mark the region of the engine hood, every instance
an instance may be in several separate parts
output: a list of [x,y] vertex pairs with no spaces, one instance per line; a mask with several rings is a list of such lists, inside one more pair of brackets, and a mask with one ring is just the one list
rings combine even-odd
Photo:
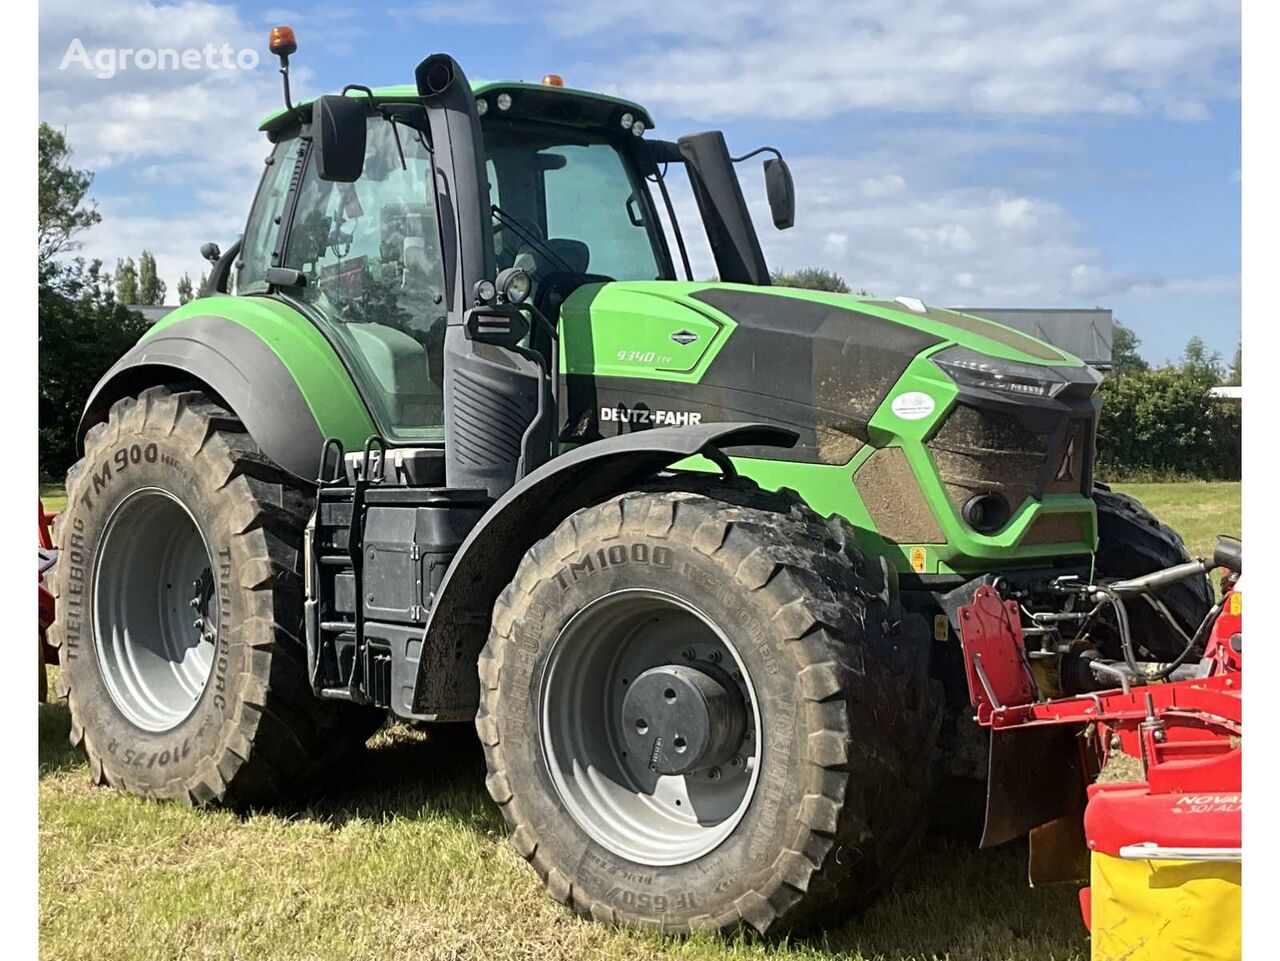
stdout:
[[656,298],[679,304],[699,313],[712,313],[736,323],[782,330],[807,330],[810,326],[796,316],[815,317],[815,306],[838,309],[827,316],[839,325],[838,314],[846,312],[881,319],[929,335],[939,342],[956,343],[996,358],[1052,366],[1085,366],[1082,360],[1020,331],[977,316],[924,304],[912,298],[891,299],[779,287],[760,287],[735,284],[661,281],[629,281],[585,286],[575,293],[565,305],[565,310],[582,309],[602,295],[608,307],[620,306],[632,296],[645,300]]
[[1003,361],[1063,368],[1084,368],[1082,361],[1011,328],[979,318],[914,302],[735,284],[646,281],[588,285],[575,291],[562,305],[562,372],[567,379],[565,440],[586,440],[611,433],[604,421],[616,416],[609,405],[634,407],[642,418],[678,416],[687,410],[705,420],[764,419],[801,432],[800,451],[823,463],[843,463],[868,437],[868,424],[909,368],[922,356],[955,344]]

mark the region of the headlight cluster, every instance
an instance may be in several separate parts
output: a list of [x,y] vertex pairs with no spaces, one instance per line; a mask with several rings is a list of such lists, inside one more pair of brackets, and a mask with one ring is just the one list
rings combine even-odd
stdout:
[[[1052,398],[1068,387],[1071,382],[1054,368],[991,357],[963,347],[952,347],[932,356],[931,361],[959,385],[1007,393]],[[1097,376],[1090,370],[1090,376]]]

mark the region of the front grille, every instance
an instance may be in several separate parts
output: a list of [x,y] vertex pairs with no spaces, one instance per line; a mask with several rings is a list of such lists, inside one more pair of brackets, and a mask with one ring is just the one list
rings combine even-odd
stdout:
[[959,510],[974,496],[991,493],[1003,494],[1014,513],[1028,497],[1039,497],[1046,493],[1079,493],[1087,489],[1092,463],[1092,419],[1073,416],[1055,444],[1056,427],[1044,433],[1029,430],[1015,414],[961,402],[957,404],[927,445],[952,503]]

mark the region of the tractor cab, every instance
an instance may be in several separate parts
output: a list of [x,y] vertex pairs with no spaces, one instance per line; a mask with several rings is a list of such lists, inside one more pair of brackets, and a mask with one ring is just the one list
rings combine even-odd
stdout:
[[[418,87],[356,87],[300,105],[289,104],[260,124],[274,145],[242,242],[225,276],[223,289],[287,299],[305,311],[334,345],[351,371],[382,435],[394,444],[441,444],[446,433],[446,331],[466,326],[465,313],[519,303],[539,316],[521,340],[537,359],[515,355],[515,394],[494,400],[498,407],[523,407],[554,368],[561,305],[579,288],[617,281],[668,281],[693,275],[666,181],[670,165],[685,165],[721,279],[753,284],[768,284],[768,272],[722,135],[713,131],[668,143],[645,136],[654,123],[643,107],[625,100],[566,88],[555,74],[538,83],[468,83],[450,57],[424,60]],[[789,226],[794,205],[786,165],[776,156],[765,164],[775,224]],[[495,495],[550,453],[550,417],[530,456],[478,479]],[[447,105],[432,90],[432,70],[449,77]],[[515,297],[492,283],[500,275],[516,278]]]

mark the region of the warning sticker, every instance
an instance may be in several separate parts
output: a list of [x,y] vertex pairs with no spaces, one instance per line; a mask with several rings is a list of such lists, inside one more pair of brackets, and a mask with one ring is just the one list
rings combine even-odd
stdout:
[[934,399],[926,393],[918,391],[912,391],[901,394],[891,402],[891,410],[899,417],[905,420],[913,421],[925,418],[933,413],[936,405]]
[[915,547],[910,550],[909,558],[912,570],[917,573],[923,573],[926,568],[927,556],[925,548],[921,547]]

